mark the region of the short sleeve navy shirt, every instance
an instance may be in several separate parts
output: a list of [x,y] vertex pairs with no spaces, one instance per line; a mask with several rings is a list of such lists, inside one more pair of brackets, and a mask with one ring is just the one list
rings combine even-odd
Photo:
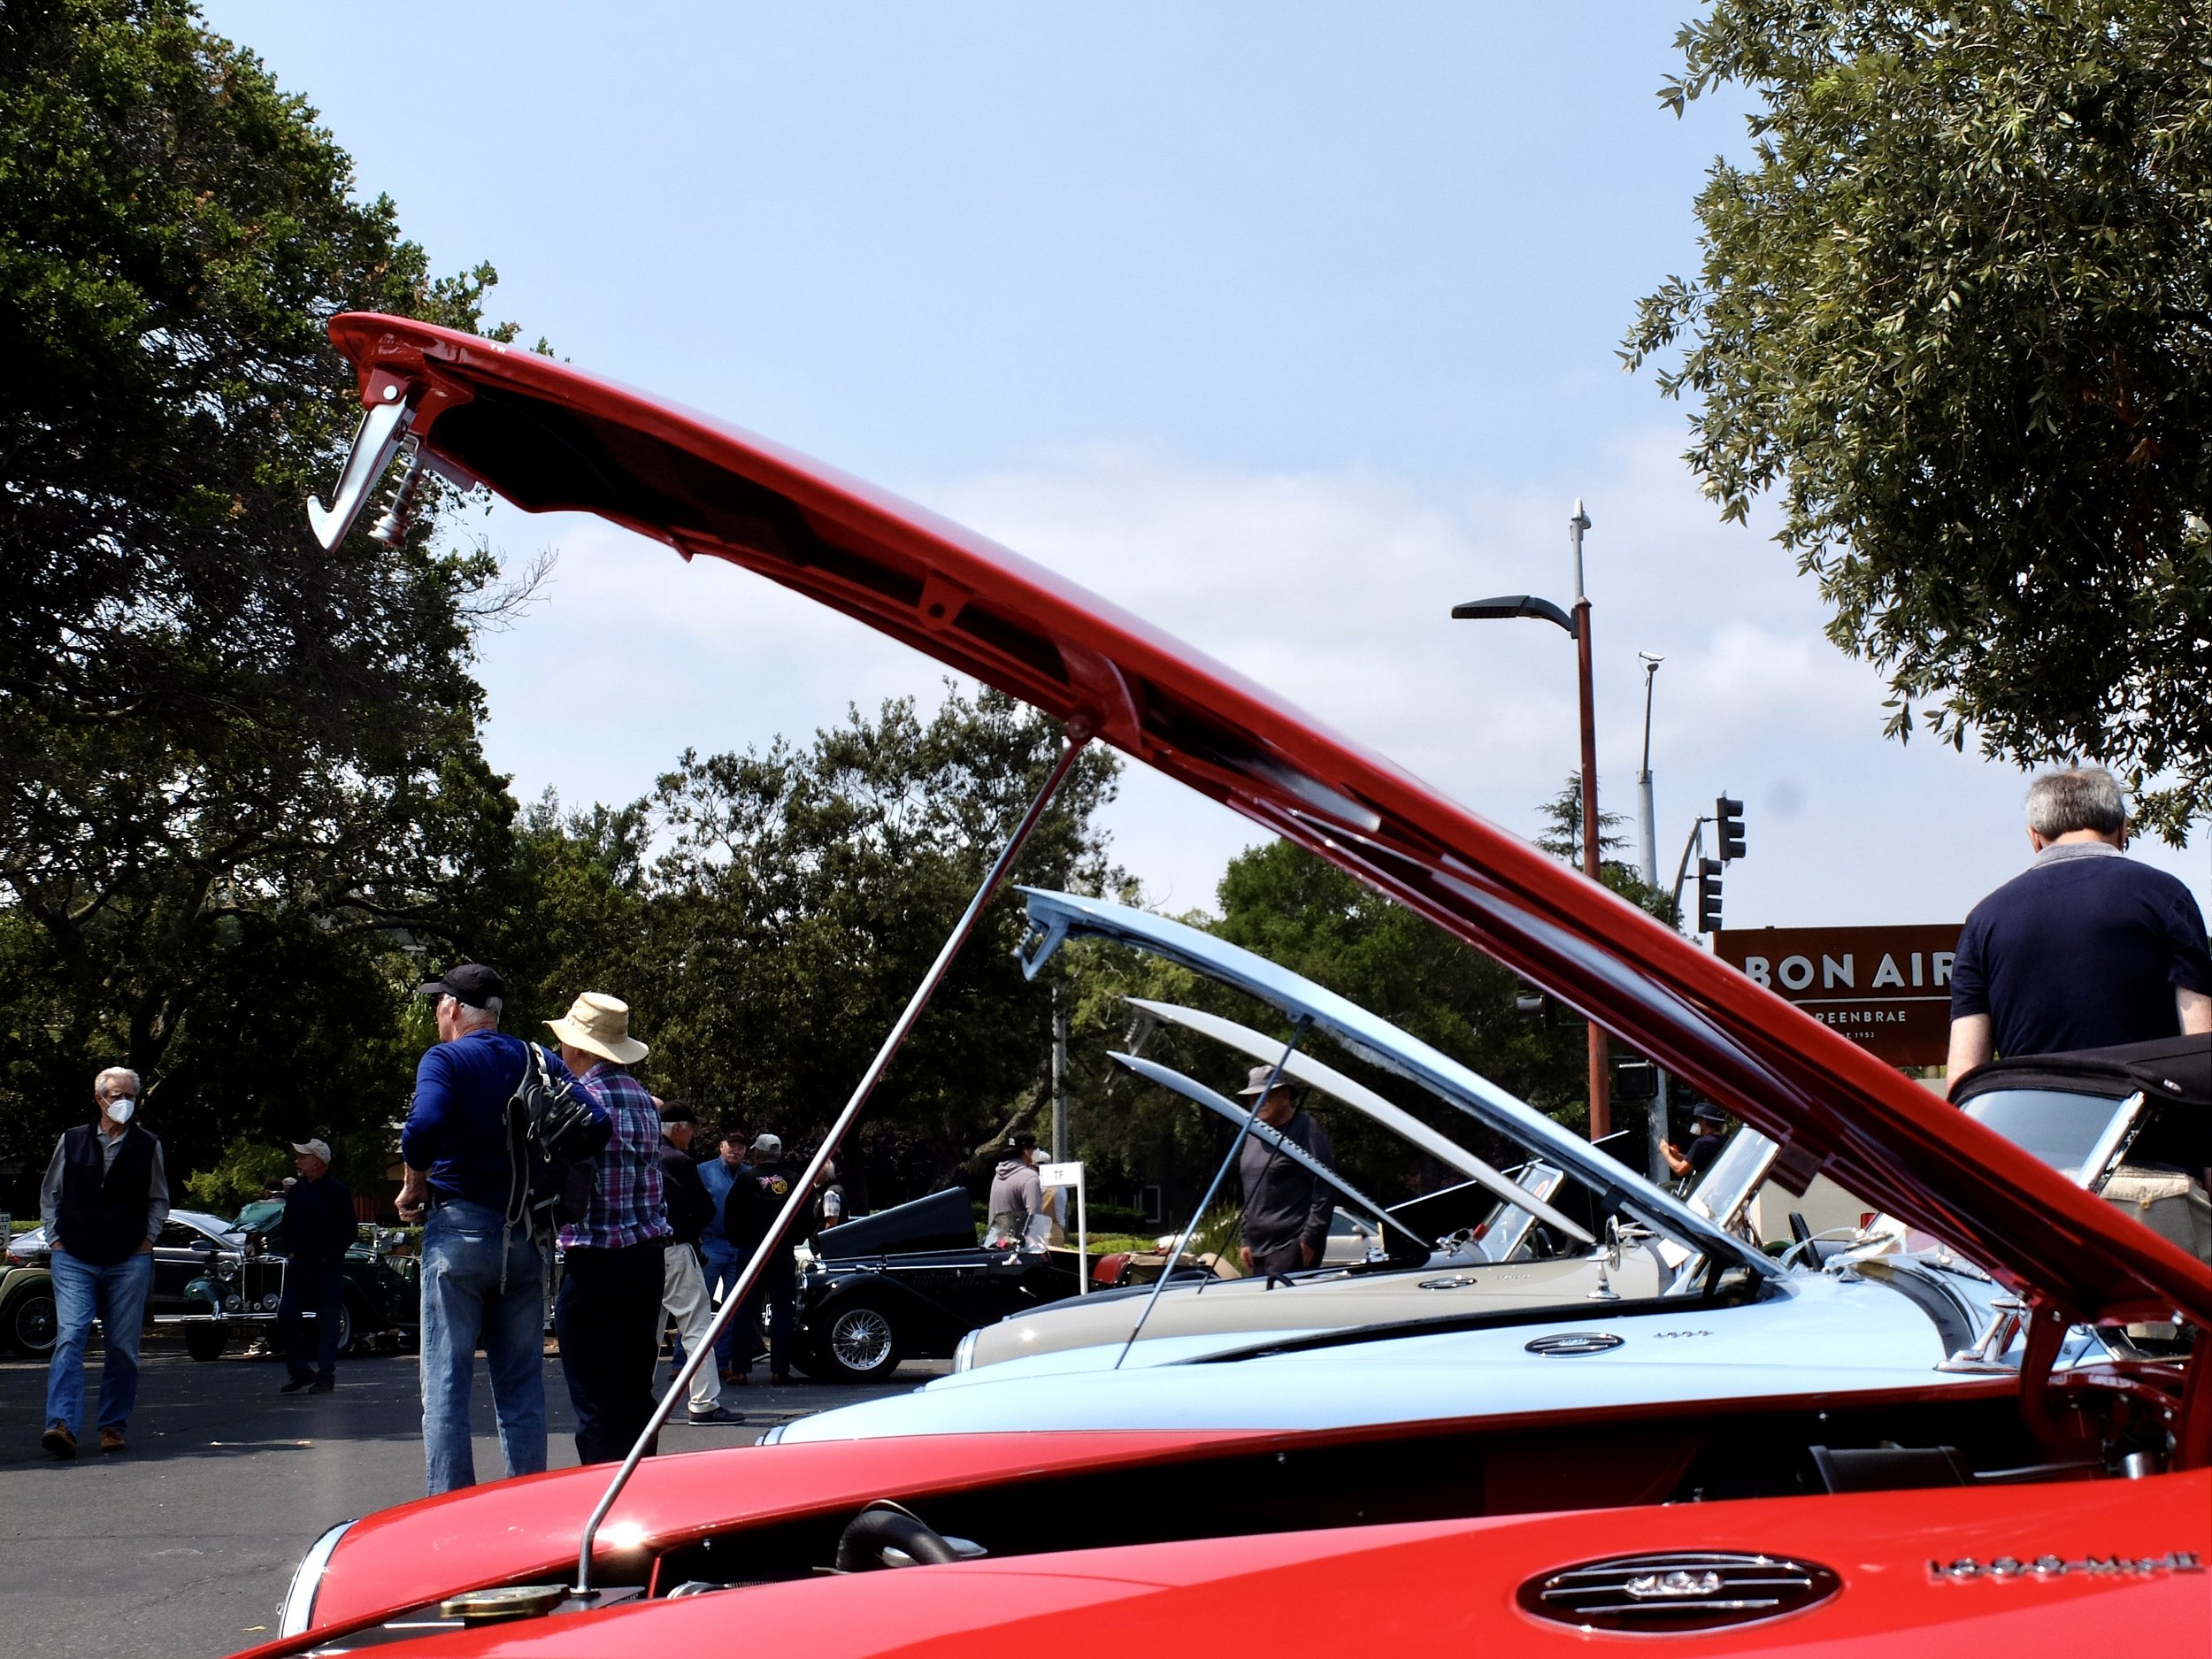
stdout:
[[2030,869],[1989,895],[1970,912],[1960,938],[1951,975],[1951,1018],[1989,1015],[1995,1053],[2003,1056],[2062,1052],[2147,1041],[2178,1033],[2176,987],[2212,995],[2212,965],[2202,915],[2188,889],[2176,879],[2099,845],[2075,843],[2047,849]]

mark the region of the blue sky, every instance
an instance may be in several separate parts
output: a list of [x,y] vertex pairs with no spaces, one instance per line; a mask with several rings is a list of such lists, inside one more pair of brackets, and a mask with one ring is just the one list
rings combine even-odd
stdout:
[[[1586,497],[1606,804],[1632,813],[1642,649],[1664,654],[1653,744],[1664,862],[1722,787],[1749,800],[1752,856],[1730,873],[1734,926],[1951,920],[2023,861],[2019,774],[1918,743],[1881,741],[1878,680],[1821,641],[1818,597],[1762,532],[1720,526],[1679,465],[1684,416],[1613,357],[1639,294],[1695,261],[1690,201],[1715,151],[1742,145],[1740,106],[1700,105],[1681,123],[1655,104],[1678,18],[1668,7],[1257,4],[380,5],[373,14],[295,0],[205,0],[205,13],[310,101],[442,269],[489,258],[503,275],[493,306],[582,366],[718,414],[908,494],[1045,560],[1249,672],[1522,833],[1575,757],[1571,648],[1541,624],[1451,625],[1453,600],[1525,588],[1569,597],[1564,519]],[[628,799],[684,749],[729,749],[835,720],[849,700],[941,695],[934,667],[739,572],[696,568],[603,526],[500,511],[487,525],[505,552],[559,551],[547,603],[483,648],[491,756],[525,793]],[[1164,783],[1133,777],[1112,816],[1118,856],[1172,907],[1204,904],[1243,824]],[[2212,849],[2154,856],[2212,903]]]

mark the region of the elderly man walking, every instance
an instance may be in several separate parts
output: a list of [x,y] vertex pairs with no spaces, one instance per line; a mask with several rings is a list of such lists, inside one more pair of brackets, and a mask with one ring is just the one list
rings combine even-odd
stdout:
[[1955,1080],[1991,1058],[2092,1048],[2212,1030],[2212,966],[2203,918],[2188,889],[2172,876],[2125,858],[2125,804],[2116,780],[2101,769],[2079,769],[2039,776],[2027,792],[2028,839],[2035,855],[2029,869],[1985,898],[1968,916],[1953,964],[1948,1076]]
[[141,1330],[152,1276],[152,1248],[169,1213],[169,1196],[161,1143],[134,1118],[141,1079],[128,1068],[109,1067],[94,1080],[95,1119],[65,1131],[54,1152],[41,1190],[42,1217],[51,1251],[50,1273],[59,1332],[50,1359],[42,1447],[58,1459],[74,1458],[83,1406],[85,1350],[95,1316],[101,1321],[104,1344],[97,1417],[101,1451],[120,1453],[137,1394]]
[[[331,1150],[326,1142],[318,1138],[293,1145],[297,1177],[286,1196],[284,1220],[285,1272],[278,1323],[289,1376],[279,1393],[331,1392],[334,1387],[339,1330],[344,1305],[343,1259],[357,1233],[351,1194],[331,1172]],[[316,1321],[311,1357],[304,1320],[311,1314]]]
[[[547,1257],[522,1217],[526,1195],[516,1194],[506,1108],[523,1079],[530,1045],[497,1029],[508,988],[491,968],[469,963],[419,987],[434,1001],[439,1042],[421,1057],[413,1102],[401,1135],[406,1174],[396,1206],[403,1221],[426,1218],[423,1234],[420,1359],[426,1486],[431,1495],[475,1484],[469,1419],[474,1353],[480,1341],[485,1353],[506,1475],[541,1472],[546,1463],[542,1326]],[[569,1073],[553,1060],[548,1071],[565,1080]]]
[[[658,1104],[663,1143],[658,1151],[665,1210],[673,1233],[664,1252],[662,1302],[664,1317],[674,1320],[678,1333],[673,1362],[680,1369],[687,1344],[694,1348],[704,1340],[714,1318],[698,1248],[703,1228],[715,1215],[715,1204],[689,1152],[698,1120],[693,1109],[680,1102]],[[693,1425],[741,1423],[743,1417],[720,1405],[722,1386],[717,1364],[711,1356],[698,1366],[689,1385],[688,1419]]]
[[611,1138],[595,1161],[595,1187],[584,1219],[560,1228],[564,1270],[555,1317],[563,1371],[578,1421],[575,1437],[580,1461],[587,1464],[623,1459],[651,1420],[666,1256],[673,1234],[664,1210],[660,1164],[661,1125],[653,1097],[626,1069],[647,1056],[649,1046],[629,1035],[630,1005],[611,995],[588,991],[578,996],[565,1018],[547,1022],[560,1043],[562,1059],[612,1121]]

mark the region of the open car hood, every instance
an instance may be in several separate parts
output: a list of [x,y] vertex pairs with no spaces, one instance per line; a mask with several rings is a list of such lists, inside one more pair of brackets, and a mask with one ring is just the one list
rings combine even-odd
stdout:
[[355,312],[333,319],[330,337],[356,366],[366,418],[334,511],[311,513],[326,540],[342,534],[406,424],[446,476],[485,484],[526,511],[588,511],[693,555],[726,558],[809,595],[1098,738],[1315,853],[1519,972],[1675,1074],[1717,1096],[1781,1145],[1772,1178],[1797,1191],[1824,1169],[1849,1191],[1965,1251],[2012,1286],[2040,1292],[2073,1318],[2185,1317],[2212,1328],[2212,1271],[1636,909],[1241,677],[1078,586],[948,520],[782,447],[526,351],[404,319]]

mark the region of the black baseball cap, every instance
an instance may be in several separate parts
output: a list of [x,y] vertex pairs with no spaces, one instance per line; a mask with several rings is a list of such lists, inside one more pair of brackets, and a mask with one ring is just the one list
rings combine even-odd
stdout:
[[1727,1115],[1719,1106],[1708,1102],[1700,1102],[1694,1107],[1692,1114],[1694,1120],[1701,1120],[1718,1125],[1725,1123]]
[[492,968],[474,964],[461,964],[450,969],[437,979],[418,987],[418,995],[435,998],[449,995],[466,1006],[487,1009],[492,1000],[504,1002],[509,991],[503,978]]
[[680,1101],[663,1102],[657,1109],[659,1121],[663,1124],[696,1124],[700,1121],[693,1106]]
[[1008,1144],[1012,1148],[1018,1150],[1034,1148],[1038,1144],[1037,1137],[1033,1133],[1025,1130],[1016,1132],[1009,1137]]

